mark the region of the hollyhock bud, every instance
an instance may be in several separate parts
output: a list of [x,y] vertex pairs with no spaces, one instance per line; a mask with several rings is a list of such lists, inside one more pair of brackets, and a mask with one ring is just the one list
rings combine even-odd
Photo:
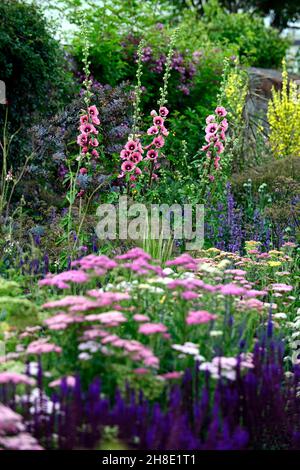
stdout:
[[88,147],[83,147],[81,151],[82,154],[84,154],[88,153],[88,149],[89,151]]
[[83,167],[84,168],[80,168],[79,173],[83,175],[86,174],[87,174],[87,169]]
[[219,142],[216,142],[214,146],[218,154],[219,154],[223,153],[224,149],[224,144],[223,146],[222,142],[218,141]]
[[100,125],[100,121],[98,117],[96,116],[92,116],[92,120],[93,124],[98,125]]
[[209,124],[215,122],[215,115],[210,115],[208,116],[207,116],[206,120],[206,124]]
[[153,109],[150,113],[151,116],[153,117],[157,116],[157,112],[154,110]]
[[94,158],[98,158],[99,156],[99,154],[97,150],[95,149],[93,149],[91,153]]

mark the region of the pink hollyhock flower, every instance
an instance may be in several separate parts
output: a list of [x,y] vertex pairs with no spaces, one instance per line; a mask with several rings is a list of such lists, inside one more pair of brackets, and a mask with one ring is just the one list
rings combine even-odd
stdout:
[[131,152],[129,150],[123,149],[122,149],[120,153],[120,158],[123,160],[128,160],[130,156]]
[[129,181],[136,181],[136,177],[133,175],[131,175],[129,179],[131,180]]
[[97,134],[98,132],[94,126],[92,124],[88,123],[85,123],[81,125],[79,129],[81,132],[82,133],[87,134],[94,133],[92,134]]
[[29,344],[26,351],[27,354],[35,354],[40,355],[42,354],[55,352],[56,353],[61,353],[62,349],[58,346],[54,344],[50,343],[47,342],[47,339],[40,339]]
[[96,116],[92,116],[92,120],[93,124],[98,125],[100,125],[100,121],[98,117]]
[[148,335],[160,333],[166,333],[167,331],[167,327],[164,325],[160,323],[144,323],[139,327],[138,332],[145,335]]
[[203,310],[198,310],[200,311],[190,311],[186,320],[186,323],[190,325],[195,324],[202,324],[210,322],[211,320],[215,320],[217,317],[217,315],[212,314],[207,311]]
[[219,133],[219,139],[225,141],[226,140],[226,136],[224,130],[220,130],[222,131]]
[[224,130],[222,131],[226,132],[228,128],[228,123],[227,119],[223,119],[220,124],[220,127]]
[[77,144],[82,147],[85,147],[88,143],[88,135],[86,134],[80,134],[77,138]]
[[88,123],[89,119],[89,116],[88,115],[84,115],[80,117],[80,123],[83,124]]
[[136,167],[134,170],[135,175],[137,175],[138,176],[142,174],[142,172],[140,168]]
[[88,172],[86,168],[82,167],[84,168],[80,168],[79,173],[85,175],[83,174],[87,174],[87,172]]
[[222,142],[218,141],[219,142],[216,142],[214,146],[217,152],[218,153],[220,154],[224,152],[224,144],[223,146]]
[[98,158],[99,156],[99,154],[97,150],[95,149],[93,149],[91,153],[94,158]]
[[223,117],[225,117],[227,114],[227,112],[225,108],[221,106],[218,106],[215,110],[215,112],[218,116]]
[[217,132],[218,128],[218,124],[216,123],[211,123],[206,126],[205,131],[208,134],[215,134]]
[[159,136],[155,138],[154,137],[153,144],[156,148],[160,148],[163,147],[165,142],[163,137],[161,136]]
[[126,143],[125,148],[125,149],[131,152],[135,152],[133,151],[137,150],[137,144],[134,140],[130,140]]
[[213,182],[215,179],[216,178],[212,175],[209,175],[208,177],[211,182]]
[[169,135],[169,131],[163,126],[161,128],[161,132],[164,136],[168,136]]
[[215,115],[210,115],[208,116],[207,116],[206,120],[206,124],[209,124],[215,122]]
[[91,117],[98,116],[99,114],[99,112],[96,106],[94,104],[92,107],[91,105],[88,109],[88,112]]
[[129,160],[135,164],[138,164],[142,159],[142,155],[138,152],[134,152],[130,154]]
[[153,109],[150,113],[151,116],[153,117],[157,116],[157,112],[154,110]]
[[218,136],[215,134],[208,133],[210,134],[206,134],[205,137],[205,141],[209,143],[214,142],[216,142],[218,140]]
[[90,141],[90,145],[93,147],[98,147],[99,145],[99,143],[97,139],[95,138],[94,138]]
[[150,160],[156,160],[158,157],[158,152],[155,150],[152,149],[148,151],[146,155],[148,156],[146,158]]
[[81,153],[84,154],[88,153],[89,150],[88,147],[87,148],[86,146],[82,148]]
[[149,135],[153,135],[158,134],[159,131],[157,126],[152,126],[147,130],[147,134]]
[[153,118],[153,122],[154,126],[156,126],[160,127],[164,125],[164,120],[161,116],[157,116]]
[[133,170],[135,166],[135,164],[131,161],[124,161],[122,165],[121,166],[122,171],[127,172],[129,172]]
[[169,114],[169,110],[165,107],[164,106],[159,108],[159,112],[160,116],[162,116],[164,118]]

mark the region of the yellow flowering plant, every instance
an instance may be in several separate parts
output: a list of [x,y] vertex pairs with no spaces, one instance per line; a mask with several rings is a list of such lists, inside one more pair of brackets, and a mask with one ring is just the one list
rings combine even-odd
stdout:
[[270,128],[269,137],[270,146],[275,157],[280,158],[295,156],[300,156],[300,130],[299,126],[300,114],[300,90],[296,82],[289,79],[285,59],[282,63],[283,70],[282,73],[282,90],[272,89],[272,98],[269,102],[267,116]]

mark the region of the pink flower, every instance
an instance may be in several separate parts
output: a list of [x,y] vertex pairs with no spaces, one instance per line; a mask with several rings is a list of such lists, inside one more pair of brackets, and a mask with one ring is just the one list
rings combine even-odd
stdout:
[[169,131],[163,126],[161,128],[161,132],[164,136],[168,136],[169,135]]
[[82,147],[85,147],[88,143],[88,135],[86,134],[80,134],[77,138],[77,144]]
[[10,372],[8,371],[6,372],[0,372],[0,384],[5,384],[9,383],[18,384],[23,384],[32,386],[35,384],[35,380],[25,375],[14,372]]
[[135,164],[131,161],[124,161],[122,165],[121,166],[122,171],[127,172],[129,172],[133,170],[135,166]]
[[165,142],[163,137],[161,136],[159,136],[155,138],[154,137],[153,144],[156,148],[160,148],[163,147]]
[[293,287],[294,286],[281,283],[275,283],[271,285],[271,290],[273,290],[279,292],[289,292],[293,290]]
[[129,160],[135,164],[138,164],[142,159],[142,154],[141,156],[140,152],[134,152],[130,155]]
[[152,126],[147,130],[147,134],[150,135],[158,134],[159,130],[158,130],[157,126]]
[[215,320],[217,317],[217,315],[212,314],[207,311],[203,310],[199,310],[201,311],[190,311],[186,320],[186,323],[190,325],[195,324],[202,324],[210,322],[211,320]]
[[134,140],[130,140],[126,143],[125,148],[125,149],[131,152],[135,151],[136,149],[137,151],[137,144]]
[[153,117],[157,116],[157,112],[154,110],[153,109],[150,113],[151,116]]
[[99,145],[99,143],[97,139],[95,138],[94,138],[90,141],[90,145],[93,147],[98,147]]
[[98,117],[96,116],[92,116],[92,120],[93,124],[98,125],[100,125],[100,121]]
[[219,142],[216,142],[214,146],[217,152],[218,153],[220,154],[224,152],[224,144],[223,146],[222,142],[218,141]]
[[58,346],[54,344],[50,343],[47,342],[47,339],[40,339],[29,344],[26,351],[27,354],[37,354],[37,355],[54,352],[57,353],[61,353],[62,349]]
[[228,128],[228,123],[227,119],[223,119],[220,124],[220,127],[224,130],[222,131],[226,132]]
[[82,174],[87,174],[87,169],[83,167],[84,168],[80,168],[79,173]]
[[158,152],[155,150],[152,149],[148,151],[147,154],[147,159],[152,160],[156,160],[158,157]]
[[67,376],[56,380],[49,383],[49,387],[53,388],[55,387],[59,387],[65,383],[66,384],[68,388],[74,388],[76,384],[76,380],[74,376]]
[[169,114],[169,110],[165,107],[163,106],[159,108],[159,112],[160,116],[164,117],[164,118]]
[[194,300],[192,299],[198,298],[198,294],[192,291],[184,291],[183,293],[182,291],[181,297],[185,300]]
[[159,377],[166,380],[172,380],[181,378],[183,374],[181,373],[183,372],[172,371],[174,372],[170,372],[157,376]]
[[215,122],[215,115],[210,115],[208,116],[207,116],[206,120],[206,124],[209,124]]
[[83,124],[88,123],[89,117],[88,115],[84,115],[80,117],[80,123]]
[[129,150],[123,149],[122,149],[120,153],[120,158],[123,160],[128,160],[130,156],[131,152]]
[[224,295],[229,295],[240,296],[244,294],[245,294],[246,290],[242,287],[240,287],[235,284],[233,284],[229,283],[229,284],[222,285],[220,288],[220,292]]
[[91,117],[98,116],[99,114],[99,112],[96,106],[94,104],[92,107],[91,105],[88,109],[88,112]]
[[225,117],[227,114],[227,112],[225,108],[221,106],[218,106],[215,110],[215,112],[218,116],[223,117]]
[[163,126],[164,122],[164,120],[161,116],[157,116],[153,118],[153,122],[154,126],[159,126],[159,127]]
[[144,323],[139,327],[138,332],[142,334],[149,335],[159,333],[166,333],[167,331],[167,327],[164,325],[160,323]]
[[137,175],[138,176],[142,174],[142,172],[140,168],[136,167],[134,170],[135,175]]
[[95,149],[93,149],[91,153],[94,158],[98,158],[99,156],[99,154],[97,150]]
[[135,314],[133,317],[134,320],[138,322],[146,322],[150,320],[151,319],[147,316],[142,314]]
[[87,134],[94,133],[92,134],[97,134],[98,132],[94,126],[92,124],[88,123],[85,123],[81,125],[79,129],[82,133]]
[[211,123],[206,126],[205,131],[208,134],[215,134],[217,132],[218,128],[218,124],[216,123]]

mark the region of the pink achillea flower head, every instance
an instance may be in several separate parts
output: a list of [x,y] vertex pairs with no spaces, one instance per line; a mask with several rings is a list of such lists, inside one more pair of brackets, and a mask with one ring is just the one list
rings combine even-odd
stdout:
[[167,331],[167,327],[164,325],[160,323],[145,323],[139,326],[138,332],[145,335],[148,335],[160,333],[166,333]]
[[122,165],[121,166],[122,171],[126,172],[130,172],[134,169],[135,165],[132,161],[124,161]]
[[147,130],[147,134],[149,135],[153,135],[158,134],[159,131],[157,126],[152,126]]
[[62,349],[58,346],[54,344],[50,343],[47,342],[47,339],[40,339],[38,340],[33,342],[28,345],[26,352],[28,354],[35,354],[39,355],[49,353],[55,352],[56,353],[61,353]]
[[270,289],[277,292],[289,292],[293,290],[293,286],[292,285],[288,285],[283,283],[276,283],[272,284]]
[[227,114],[227,112],[225,108],[221,106],[218,106],[215,110],[215,112],[218,116],[223,117],[225,117]]
[[221,286],[220,289],[221,294],[225,295],[229,295],[240,296],[244,295],[246,292],[245,288],[239,286],[235,284],[230,283]]
[[11,383],[16,385],[21,384],[32,386],[35,385],[35,380],[23,374],[21,374],[14,372],[4,371],[6,372],[0,372],[0,384],[6,384]]
[[88,109],[88,112],[91,117],[98,116],[99,114],[99,112],[96,106],[94,104],[92,107],[91,105]]
[[163,118],[167,117],[168,113],[169,115],[169,110],[165,107],[163,106],[159,108],[159,112],[160,116],[164,117]]
[[125,148],[125,149],[131,152],[133,152],[137,150],[137,142],[133,141],[135,140],[130,140],[126,143]]
[[59,387],[64,384],[69,388],[74,388],[76,384],[76,380],[74,376],[67,376],[53,381],[49,383],[49,387],[53,388],[55,387]]
[[156,160],[158,157],[158,152],[156,150],[152,149],[147,152],[147,157],[145,157],[149,160]]
[[164,120],[161,116],[157,116],[153,118],[153,122],[154,126],[162,127],[164,124]]
[[155,138],[154,137],[153,144],[156,148],[161,148],[163,147],[165,142],[163,137],[161,136],[159,136]]
[[198,310],[200,311],[190,311],[187,316],[186,323],[190,325],[197,324],[202,324],[210,322],[211,320],[215,320],[217,317],[217,315],[212,314],[207,311],[203,310]]
[[135,314],[133,317],[133,319],[137,322],[141,322],[139,323],[146,322],[150,321],[150,319],[147,315],[139,314]]
[[85,147],[88,143],[88,135],[86,134],[81,134],[77,136],[77,144],[82,147]]
[[185,291],[181,293],[181,297],[185,300],[192,300],[196,298],[198,298],[198,294],[192,291]]
[[137,247],[131,249],[126,253],[125,254],[116,256],[115,259],[120,260],[134,260],[140,258],[144,259],[145,260],[151,260],[151,255],[150,255],[143,250],[143,249]]

